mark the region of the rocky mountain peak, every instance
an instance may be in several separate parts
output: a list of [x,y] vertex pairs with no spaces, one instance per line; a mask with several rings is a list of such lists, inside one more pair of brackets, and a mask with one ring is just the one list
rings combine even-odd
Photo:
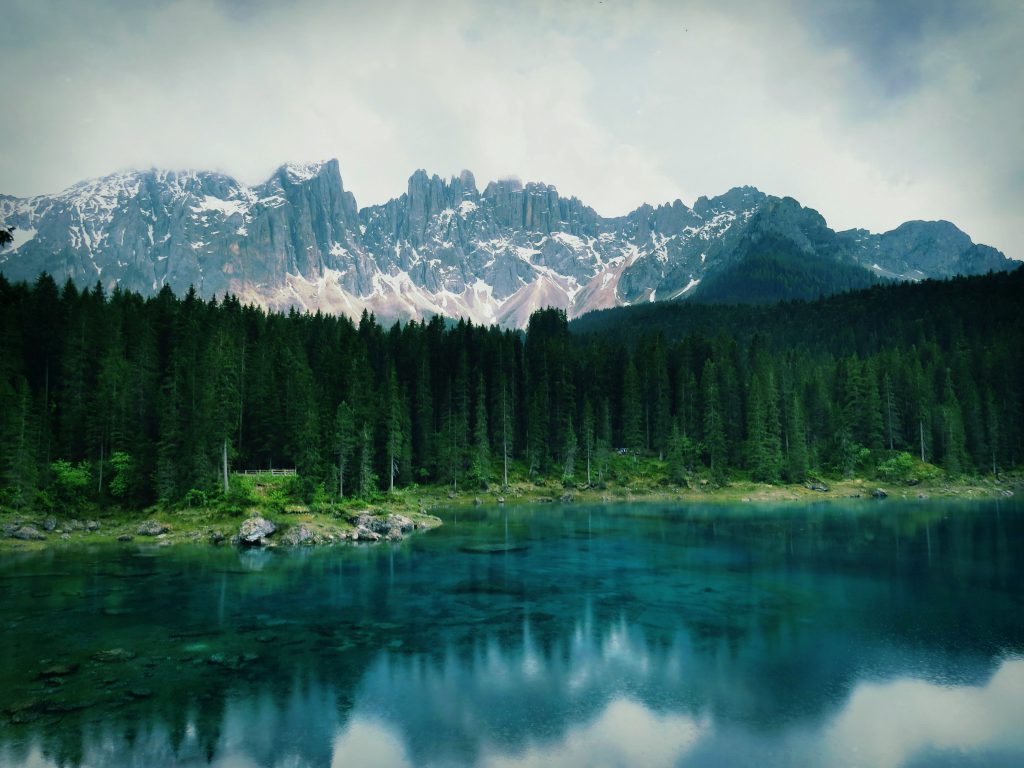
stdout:
[[469,170],[463,169],[457,177],[453,177],[451,184],[452,188],[456,188],[456,181],[464,199],[474,199],[480,197],[474,174]]
[[741,212],[752,210],[764,202],[768,196],[753,186],[743,186],[732,188],[722,195],[709,198],[705,196],[700,197],[694,202],[693,211],[698,215],[704,217],[718,212],[727,211]]
[[58,278],[154,293],[166,284],[182,294],[192,285],[205,297],[230,292],[273,309],[299,307],[358,316],[365,308],[384,320],[443,315],[511,325],[523,325],[533,310],[548,305],[563,307],[573,316],[594,309],[639,302],[685,299],[701,293],[701,284],[755,250],[778,249],[814,257],[817,264],[843,263],[847,270],[869,269],[881,277],[908,279],[1009,268],[1014,264],[992,247],[976,245],[950,222],[909,222],[881,236],[860,229],[835,234],[817,212],[790,198],[771,197],[753,187],[736,187],[719,196],[698,198],[691,209],[679,200],[655,206],[644,204],[626,216],[605,218],[575,197],[562,197],[553,185],[507,178],[489,182],[480,193],[474,174],[465,170],[446,179],[421,169],[411,174],[405,193],[382,204],[359,209],[353,195],[345,189],[337,161],[282,164],[265,183],[249,187],[224,174],[201,171],[126,171],[76,184],[60,194],[23,199],[0,195],[0,220],[16,228],[14,245],[0,253],[0,269],[8,279],[33,280],[43,269]]

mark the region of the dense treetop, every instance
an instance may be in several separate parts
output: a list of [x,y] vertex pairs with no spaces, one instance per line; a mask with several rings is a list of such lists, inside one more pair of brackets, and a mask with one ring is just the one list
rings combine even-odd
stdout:
[[602,482],[613,449],[664,457],[676,483],[698,475],[720,481],[737,472],[765,481],[802,481],[809,472],[848,474],[882,466],[894,471],[907,452],[956,473],[997,470],[1020,463],[1024,436],[1024,334],[1020,320],[1024,271],[1009,274],[876,288],[815,302],[756,307],[668,304],[596,314],[569,325],[561,310],[534,313],[525,333],[440,320],[382,327],[369,315],[356,323],[339,316],[269,313],[234,299],[203,301],[192,291],[179,299],[167,288],[154,297],[57,285],[45,274],[32,285],[0,283],[0,502],[15,506],[51,505],[61,494],[82,493],[139,506],[217,487],[225,451],[232,468],[296,467],[309,493],[370,496],[393,487],[433,482],[476,488],[503,482],[506,463],[533,476],[560,477],[571,483]]

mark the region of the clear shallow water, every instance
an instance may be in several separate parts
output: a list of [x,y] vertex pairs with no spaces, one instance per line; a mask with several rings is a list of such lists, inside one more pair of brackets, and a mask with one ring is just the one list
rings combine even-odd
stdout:
[[113,548],[5,557],[0,563],[0,766],[458,766],[771,766],[1019,766],[1024,759],[1024,505],[999,502],[970,504],[885,502],[802,508],[662,506],[540,507],[463,511],[440,529],[398,544],[295,552],[195,548]]

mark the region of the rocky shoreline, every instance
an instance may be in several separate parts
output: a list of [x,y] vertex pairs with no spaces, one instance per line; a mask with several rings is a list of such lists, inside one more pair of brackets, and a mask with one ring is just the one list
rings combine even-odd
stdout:
[[770,504],[815,503],[855,499],[925,501],[929,499],[975,500],[1013,497],[1024,489],[1024,478],[1018,472],[1000,477],[879,486],[878,482],[861,478],[774,485],[740,481],[717,487],[702,481],[692,487],[659,488],[618,485],[609,487],[577,486],[568,489],[557,483],[519,483],[485,492],[455,494],[444,488],[423,488],[379,502],[374,507],[332,506],[320,511],[301,504],[254,503],[243,512],[229,513],[208,508],[152,507],[143,517],[116,508],[92,510],[90,518],[58,518],[57,513],[32,514],[0,510],[0,550],[34,550],[80,544],[207,544],[246,547],[301,547],[400,541],[413,532],[441,526],[443,520],[427,511],[496,504],[606,504],[643,502],[660,503],[765,503]]
[[242,520],[234,533],[225,530],[225,525],[194,526],[181,524],[170,515],[133,522],[68,519],[62,521],[52,516],[41,519],[24,517],[5,522],[0,530],[0,543],[19,548],[34,545],[39,548],[59,543],[148,542],[164,545],[176,543],[207,543],[242,547],[288,547],[321,546],[348,543],[398,542],[414,532],[428,530],[441,525],[441,518],[421,512],[411,516],[366,510],[340,518],[327,518],[320,516],[309,516],[297,521],[273,520],[268,514],[254,513]]

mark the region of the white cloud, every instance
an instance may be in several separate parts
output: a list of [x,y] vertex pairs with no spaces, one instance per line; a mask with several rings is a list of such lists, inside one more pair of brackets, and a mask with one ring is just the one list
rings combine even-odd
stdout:
[[115,0],[86,4],[15,1],[0,43],[3,71],[19,73],[8,85],[9,116],[0,126],[0,189],[18,194],[54,191],[82,178],[129,166],[216,167],[254,183],[283,161],[339,157],[346,184],[363,206],[400,194],[416,167],[447,175],[469,167],[480,182],[510,174],[555,184],[609,216],[640,205],[721,192],[733,185],[752,184],[819,209],[833,226],[887,229],[908,218],[949,218],[978,239],[1024,258],[1018,219],[1024,193],[1024,162],[1016,146],[1024,130],[1024,99],[1015,80],[1024,64],[1019,41],[1022,13],[1011,7],[953,31],[932,29],[906,53],[916,58],[922,80],[893,97],[850,47],[834,45],[811,21],[798,0],[769,4],[603,3],[525,1],[516,3],[251,3],[180,0],[154,7]]

